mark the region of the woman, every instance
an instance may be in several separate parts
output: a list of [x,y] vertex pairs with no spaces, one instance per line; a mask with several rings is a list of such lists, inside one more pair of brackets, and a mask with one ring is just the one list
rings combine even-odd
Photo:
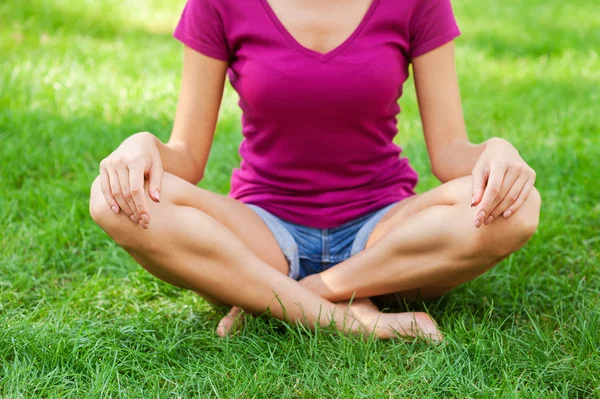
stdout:
[[[132,135],[100,164],[100,175],[92,185],[90,210],[94,220],[152,274],[174,285],[196,291],[209,301],[235,306],[217,327],[219,335],[226,335],[241,309],[304,323],[309,326],[332,324],[346,333],[371,333],[378,337],[425,336],[437,341],[443,338],[427,313],[381,313],[368,297],[393,293],[408,298],[434,298],[481,274],[524,245],[537,228],[541,197],[534,188],[535,174],[509,142],[495,137],[477,145],[469,143],[463,118],[455,68],[453,40],[459,35],[449,0],[203,0],[188,0],[174,36],[185,44],[182,86],[171,138],[165,145],[149,132]],[[224,196],[196,187],[203,174],[212,141],[227,70],[240,99],[244,140],[240,146],[241,166],[233,171],[229,195]],[[398,102],[412,63],[418,100],[432,171],[444,184],[419,196],[414,194],[417,176],[392,140],[396,133]]]

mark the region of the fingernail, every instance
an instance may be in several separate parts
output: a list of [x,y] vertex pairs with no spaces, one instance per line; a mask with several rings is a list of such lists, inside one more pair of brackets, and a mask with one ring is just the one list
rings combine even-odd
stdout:
[[160,194],[158,190],[155,190],[154,192],[154,196],[157,201],[160,202]]
[[473,207],[475,203],[475,194],[472,194],[471,205],[471,207]]
[[481,225],[481,221],[478,219],[477,219],[474,224],[476,228],[479,228]]
[[130,218],[131,221],[137,224],[137,220],[135,216],[136,215],[131,215]]
[[141,217],[141,219],[146,225],[149,224],[150,220],[149,216],[146,214],[142,214]]
[[119,210],[117,206],[113,205],[111,208],[114,213],[117,214],[119,213]]
[[505,218],[509,218],[512,214],[512,210],[509,209],[507,210],[503,213],[503,215]]
[[494,219],[494,217],[490,215],[487,219],[486,219],[484,224],[487,225],[491,223]]

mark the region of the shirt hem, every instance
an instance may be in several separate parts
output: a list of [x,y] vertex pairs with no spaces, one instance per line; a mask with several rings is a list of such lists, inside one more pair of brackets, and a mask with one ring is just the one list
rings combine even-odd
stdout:
[[229,54],[224,53],[221,51],[205,45],[202,43],[188,36],[184,33],[182,33],[176,30],[173,34],[173,37],[185,45],[200,53],[209,57],[223,61],[229,62],[230,58]]
[[339,227],[353,220],[358,219],[372,213],[382,209],[392,204],[400,202],[417,194],[413,192],[407,192],[403,195],[394,196],[387,198],[387,201],[382,201],[374,207],[364,207],[368,210],[362,212],[360,215],[355,215],[349,218],[333,219],[324,220],[324,223],[314,223],[316,219],[321,219],[309,214],[300,215],[294,212],[288,212],[279,208],[273,208],[267,202],[257,201],[251,198],[235,198],[230,192],[228,196],[241,202],[247,205],[254,205],[259,207],[282,220],[307,227],[321,229],[331,229]]
[[423,44],[415,49],[409,53],[409,57],[411,61],[415,58],[425,54],[445,44],[458,37],[461,34],[458,28],[441,36],[439,36]]

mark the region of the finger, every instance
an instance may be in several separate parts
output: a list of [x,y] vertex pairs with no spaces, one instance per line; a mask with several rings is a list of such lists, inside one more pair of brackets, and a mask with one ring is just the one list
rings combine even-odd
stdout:
[[505,198],[515,182],[521,173],[521,170],[518,168],[509,168],[505,173],[499,193],[492,204],[490,208],[490,212],[487,214],[487,218],[485,219],[484,224],[489,225],[498,215],[493,214],[494,211],[498,206]]
[[510,206],[503,213],[504,218],[508,218],[516,212],[523,204],[526,201],[530,194],[534,185],[534,179],[529,179],[525,184],[518,197],[514,203]]
[[149,196],[156,202],[160,202],[160,194],[162,190],[162,181],[164,173],[160,159],[158,156],[153,162],[151,168],[149,172]]
[[125,202],[127,203],[132,214],[129,216],[133,223],[139,223],[140,217],[132,197],[131,192],[129,185],[129,171],[125,166],[121,166],[116,169],[117,175],[118,175],[121,188],[122,195]]
[[506,169],[496,166],[497,167],[492,166],[490,169],[490,173],[482,199],[479,204],[475,222],[475,227],[479,228],[483,223],[489,214],[492,205],[500,192],[502,185],[502,183]]
[[477,162],[472,172],[472,182],[471,205],[472,207],[478,204],[481,200],[484,192],[487,179],[488,172],[488,167],[482,163]]
[[497,220],[509,207],[515,203],[528,179],[527,175],[521,174],[517,179],[512,185],[510,189],[503,199],[493,210],[488,218],[492,218],[493,220]]
[[104,168],[100,168],[100,176],[101,190],[106,201],[109,206],[114,213],[118,214],[120,210],[119,206],[117,202],[114,198],[111,192],[110,187],[110,182],[108,172]]
[[123,196],[120,183],[119,178],[115,169],[111,167],[106,168],[107,173],[109,177],[109,184],[111,192],[113,197],[117,202],[121,210],[129,217],[132,215],[132,212],[124,197]]
[[140,224],[142,228],[147,229],[150,221],[148,208],[144,192],[144,172],[143,168],[134,166],[128,169],[129,177],[129,186],[133,202],[134,202],[137,214],[139,214],[141,219]]

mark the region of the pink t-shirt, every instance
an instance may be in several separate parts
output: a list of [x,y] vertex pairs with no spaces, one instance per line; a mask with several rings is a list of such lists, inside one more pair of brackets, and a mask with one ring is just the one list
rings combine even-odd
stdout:
[[398,103],[411,59],[428,52],[454,39],[459,33],[449,0],[374,0],[358,27],[342,44],[324,55],[300,45],[281,23],[266,0],[188,0],[173,37],[202,54],[228,62],[230,82],[241,98],[243,140],[240,145],[241,165],[233,170],[229,196],[246,203],[255,204],[285,220],[317,228],[332,228],[414,194],[417,176],[406,158],[400,158],[401,148],[392,142],[397,130]]

